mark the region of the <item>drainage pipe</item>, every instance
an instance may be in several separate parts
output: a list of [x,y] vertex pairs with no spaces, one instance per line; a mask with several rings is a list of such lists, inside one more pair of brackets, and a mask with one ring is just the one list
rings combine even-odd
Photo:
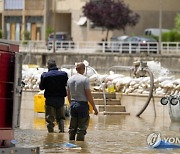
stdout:
[[145,71],[149,74],[150,78],[150,88],[148,98],[144,106],[143,107],[136,115],[138,117],[143,113],[149,104],[151,100],[151,99],[153,96],[154,81],[153,73],[151,71],[148,67],[143,69],[145,70],[143,71]]
[[100,81],[100,85],[102,86],[103,93],[104,107],[104,112],[106,112],[106,107],[107,103],[106,98],[104,86],[99,76],[99,75],[95,69],[90,66],[88,66],[90,69],[94,71],[94,72],[97,76],[99,81]]

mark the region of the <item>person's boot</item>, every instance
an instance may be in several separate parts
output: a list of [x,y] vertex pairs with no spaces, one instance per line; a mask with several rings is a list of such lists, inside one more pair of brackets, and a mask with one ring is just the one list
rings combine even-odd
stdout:
[[48,133],[54,133],[54,128],[46,128],[48,129]]
[[76,141],[84,141],[85,136],[84,133],[78,133],[76,139]]
[[75,140],[75,137],[76,133],[72,132],[70,132],[69,135],[69,140]]
[[59,133],[64,133],[64,120],[60,120],[59,123]]

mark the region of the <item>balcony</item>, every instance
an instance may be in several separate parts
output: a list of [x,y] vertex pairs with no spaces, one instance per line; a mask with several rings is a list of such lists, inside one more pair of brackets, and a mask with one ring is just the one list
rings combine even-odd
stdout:
[[43,0],[25,0],[25,10],[44,10],[45,6],[45,1]]
[[86,1],[82,0],[57,0],[59,1],[55,0],[54,1],[56,7],[56,11],[59,12],[70,12],[72,10],[81,10],[82,6],[84,6]]

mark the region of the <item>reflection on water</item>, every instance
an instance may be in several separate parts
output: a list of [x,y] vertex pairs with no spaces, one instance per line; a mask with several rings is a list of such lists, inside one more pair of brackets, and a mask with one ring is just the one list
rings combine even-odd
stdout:
[[[19,143],[15,146],[26,147],[40,147],[41,154],[66,153],[90,153],[94,154],[103,153],[109,154],[110,153],[142,153],[140,154],[149,153],[163,153],[179,153],[180,149],[162,149],[160,150],[151,148],[147,145],[146,140],[148,135],[154,132],[159,132],[162,137],[180,137],[180,123],[174,123],[169,120],[165,114],[159,115],[161,112],[157,112],[157,117],[154,116],[154,112],[152,112],[152,115],[146,116],[142,114],[140,119],[132,115],[128,116],[118,115],[91,115],[90,123],[85,140],[85,142],[79,142],[75,141],[70,143],[76,144],[80,148],[72,149],[65,146],[69,142],[68,138],[68,134],[69,118],[65,119],[65,133],[53,133],[51,134],[47,133],[46,122],[45,124],[44,113],[34,113],[33,108],[33,94],[24,93],[23,98],[21,109],[21,118],[20,129],[16,129],[15,134],[15,138]],[[58,132],[58,127],[56,126],[54,131]]]
[[[69,118],[66,119],[65,124],[65,133],[47,133],[47,131],[44,118],[44,114],[34,114],[33,110],[24,113],[22,109],[21,128],[16,130],[15,134],[15,138],[18,142],[18,146],[28,147],[31,146],[39,146],[41,153],[94,153],[142,153],[179,153],[179,149],[163,149],[159,150],[155,149],[151,149],[146,143],[146,139],[148,135],[154,132],[160,132],[161,136],[172,137],[180,137],[180,123],[173,123],[161,117],[148,116],[140,118],[133,116],[123,116],[117,115],[109,116],[99,115],[97,116],[91,115],[91,119],[87,134],[84,142],[79,142],[75,141],[70,143],[77,144],[80,148],[72,149],[74,148],[68,148],[64,145],[69,142],[68,137],[68,130]],[[26,117],[22,115],[26,113]],[[28,119],[28,114],[30,114]]]
[[171,122],[169,129],[173,131],[179,131],[180,133],[180,123],[178,122]]

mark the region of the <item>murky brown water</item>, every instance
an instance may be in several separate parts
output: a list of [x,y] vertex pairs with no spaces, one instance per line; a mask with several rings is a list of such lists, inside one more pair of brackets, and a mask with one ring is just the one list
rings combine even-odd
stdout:
[[43,113],[34,113],[33,108],[33,102],[29,103],[30,99],[27,98],[27,96],[22,96],[26,98],[22,100],[21,121],[21,127],[15,131],[15,138],[18,142],[17,146],[26,147],[30,147],[39,146],[41,154],[46,153],[50,154],[57,153],[91,153],[95,154],[102,153],[130,153],[128,154],[139,153],[143,154],[146,153],[180,153],[180,149],[154,149],[150,148],[146,142],[146,139],[148,135],[154,132],[158,132],[161,133],[161,136],[172,137],[180,137],[180,123],[173,123],[163,117],[159,116],[155,118],[154,115],[150,116],[142,116],[142,118],[138,118],[134,116],[107,115],[107,116],[100,114],[97,116],[91,115],[90,123],[86,137],[84,142],[78,142],[76,141],[71,143],[77,144],[82,149],[69,149],[64,147],[63,144],[68,143],[68,133],[69,118],[66,119],[65,124],[65,133],[63,134],[56,133],[48,134],[45,124],[44,115]]

